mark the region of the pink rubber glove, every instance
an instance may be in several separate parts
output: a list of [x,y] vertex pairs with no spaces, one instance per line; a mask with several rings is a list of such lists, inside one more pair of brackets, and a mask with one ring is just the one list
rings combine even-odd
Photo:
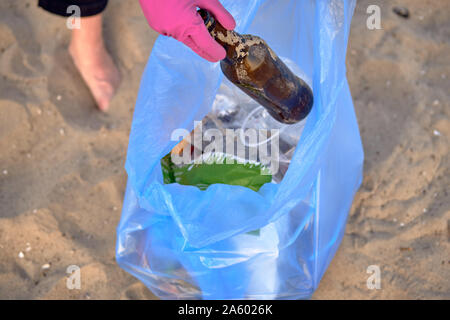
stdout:
[[226,54],[225,49],[212,38],[204,24],[203,20],[197,12],[197,7],[207,10],[213,14],[223,27],[229,30],[233,30],[236,25],[234,18],[231,15],[221,4],[218,0],[140,0],[140,5],[149,24],[154,30],[166,36],[170,36],[182,42],[189,47],[200,56],[212,62],[216,62],[225,58]]

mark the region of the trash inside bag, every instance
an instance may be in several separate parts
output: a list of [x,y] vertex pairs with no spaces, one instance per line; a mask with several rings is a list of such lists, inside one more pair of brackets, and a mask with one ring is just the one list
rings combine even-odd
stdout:
[[[223,75],[218,64],[212,64],[195,55],[191,50],[175,40],[162,36],[157,39],[142,79],[131,130],[126,165],[128,179],[121,220],[117,230],[116,258],[120,266],[140,280],[159,297],[166,299],[302,299],[312,295],[341,242],[349,209],[362,179],[363,150],[345,72],[345,58],[351,18],[356,1],[344,0],[312,1],[280,0],[275,1],[253,0],[245,1],[225,0],[221,2],[236,19],[238,32],[258,35],[263,38],[296,75],[308,82],[314,93],[314,106],[306,119],[293,125],[279,123],[270,117],[264,109],[233,86]],[[209,168],[192,162],[190,167],[179,166],[166,156],[199,124],[219,132],[234,129],[237,133],[233,141],[244,145],[244,150],[250,149],[252,142],[241,134],[251,128],[274,133],[266,135],[256,143],[258,147],[277,141],[279,148],[269,150],[266,158],[273,160],[275,150],[278,161],[266,161],[258,154],[253,162],[218,170],[217,161],[237,160],[240,155],[231,153],[202,153],[202,159],[213,159]]]

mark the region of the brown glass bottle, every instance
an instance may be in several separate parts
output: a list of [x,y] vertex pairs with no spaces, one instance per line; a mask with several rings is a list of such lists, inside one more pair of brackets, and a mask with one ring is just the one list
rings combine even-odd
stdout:
[[241,35],[234,31],[228,31],[206,10],[200,9],[199,13],[202,17],[212,37],[225,48],[227,54],[225,59],[220,62],[222,71],[229,80],[264,107],[275,120],[287,124],[294,124],[305,118],[311,110],[313,105],[313,94],[311,88],[291,71],[261,38],[251,35]]

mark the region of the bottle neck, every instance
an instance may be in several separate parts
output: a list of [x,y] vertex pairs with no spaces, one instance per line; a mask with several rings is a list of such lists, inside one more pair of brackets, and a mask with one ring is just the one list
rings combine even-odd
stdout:
[[223,27],[209,12],[203,9],[198,10],[198,12],[201,16],[204,21],[206,27],[211,35],[218,43],[224,47],[227,52],[227,58],[231,59],[236,57],[236,50],[237,46],[241,43],[242,37],[240,34],[232,30],[228,30]]

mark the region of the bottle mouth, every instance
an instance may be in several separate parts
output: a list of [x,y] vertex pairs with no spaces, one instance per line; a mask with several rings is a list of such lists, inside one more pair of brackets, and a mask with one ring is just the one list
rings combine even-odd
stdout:
[[198,9],[197,12],[201,17],[204,21],[204,23],[207,28],[209,32],[212,32],[216,24],[216,21],[214,17],[206,10],[202,9]]

